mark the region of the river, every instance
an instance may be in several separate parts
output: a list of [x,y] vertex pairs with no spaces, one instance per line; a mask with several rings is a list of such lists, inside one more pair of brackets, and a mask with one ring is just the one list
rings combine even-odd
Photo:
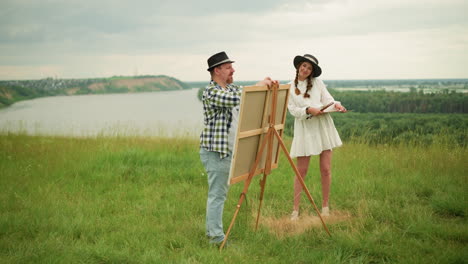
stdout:
[[177,136],[198,137],[202,128],[203,118],[202,104],[197,98],[198,88],[174,91],[122,94],[87,95],[71,96],[59,96],[39,98],[31,100],[17,102],[9,107],[0,110],[0,133],[25,133],[29,135],[49,135],[83,137],[106,136],[137,136],[172,137]]

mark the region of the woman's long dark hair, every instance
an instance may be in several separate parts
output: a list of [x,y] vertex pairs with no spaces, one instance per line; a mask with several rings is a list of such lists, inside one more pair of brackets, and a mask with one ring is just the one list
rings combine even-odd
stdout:
[[[308,98],[311,96],[307,93],[312,89],[313,84],[312,83],[312,78],[313,72],[311,72],[311,73],[307,78],[307,88],[304,94],[304,98]],[[300,94],[300,90],[297,88],[298,82],[298,75],[299,69],[302,64],[301,62],[301,65],[298,66],[296,71],[296,75],[294,83],[295,83],[295,94],[298,95]]]

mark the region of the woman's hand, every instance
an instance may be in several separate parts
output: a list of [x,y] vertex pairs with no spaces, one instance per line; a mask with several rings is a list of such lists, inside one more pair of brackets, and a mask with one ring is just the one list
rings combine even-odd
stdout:
[[307,109],[307,113],[313,115],[313,116],[317,116],[323,114],[323,111],[320,110],[320,108],[308,107]]
[[343,113],[347,112],[347,109],[339,103],[335,103],[335,107],[339,112],[343,112]]

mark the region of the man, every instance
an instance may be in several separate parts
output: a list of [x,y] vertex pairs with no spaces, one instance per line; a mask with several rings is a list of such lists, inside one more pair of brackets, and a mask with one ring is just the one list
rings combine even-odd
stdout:
[[[233,61],[228,58],[227,54],[223,51],[213,55],[207,60],[208,64],[208,70],[211,76],[211,81],[208,86],[204,89],[202,98],[204,114],[204,128],[200,137],[200,157],[207,173],[209,186],[208,193],[206,215],[206,234],[211,243],[219,245],[225,238],[222,220],[223,210],[228,190],[228,182],[234,142],[237,129],[237,125],[242,87],[233,84],[233,75],[235,71],[232,65]],[[270,85],[277,82],[267,77],[255,85]]]

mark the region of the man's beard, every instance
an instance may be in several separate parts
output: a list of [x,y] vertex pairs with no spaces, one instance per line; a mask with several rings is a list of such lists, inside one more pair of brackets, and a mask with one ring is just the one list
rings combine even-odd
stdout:
[[229,76],[227,79],[226,83],[229,84],[233,83],[233,76]]

